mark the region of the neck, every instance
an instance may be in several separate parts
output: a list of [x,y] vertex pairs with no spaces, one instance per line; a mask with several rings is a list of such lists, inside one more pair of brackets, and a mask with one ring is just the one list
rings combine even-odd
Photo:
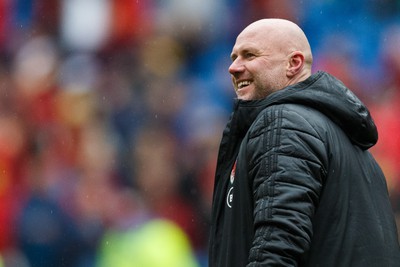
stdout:
[[301,82],[305,80],[311,76],[311,70],[309,69],[303,69],[301,72],[294,76],[290,79],[288,81],[287,86],[295,84]]

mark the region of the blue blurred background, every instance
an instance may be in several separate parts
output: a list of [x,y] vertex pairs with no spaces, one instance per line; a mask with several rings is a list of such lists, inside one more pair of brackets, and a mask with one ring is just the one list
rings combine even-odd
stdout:
[[207,266],[207,240],[214,173],[218,144],[234,98],[227,69],[230,63],[229,56],[237,34],[250,22],[265,17],[277,17],[289,19],[299,24],[309,37],[315,60],[313,71],[324,70],[338,77],[368,105],[379,129],[379,143],[372,150],[385,172],[394,210],[400,219],[400,38],[400,0],[218,0],[0,0],[0,245],[1,265],[9,267],[176,267]]

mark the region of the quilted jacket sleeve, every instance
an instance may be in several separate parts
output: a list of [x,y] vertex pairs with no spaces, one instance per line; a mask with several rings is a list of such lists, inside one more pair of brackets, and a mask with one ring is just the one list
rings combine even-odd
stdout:
[[310,122],[318,121],[321,115],[315,111],[302,106],[288,105],[278,105],[269,108],[262,113],[250,130],[247,151],[249,166],[249,177],[253,177],[254,213],[254,226],[255,234],[249,256],[249,262],[248,267],[269,266],[298,266],[301,256],[308,251],[312,234],[312,219],[318,204],[324,178],[327,154],[325,145],[321,138],[321,129],[311,125]]

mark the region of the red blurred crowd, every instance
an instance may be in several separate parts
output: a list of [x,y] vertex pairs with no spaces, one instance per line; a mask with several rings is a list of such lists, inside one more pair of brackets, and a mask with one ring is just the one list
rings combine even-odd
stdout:
[[283,17],[297,22],[309,36],[315,59],[314,70],[324,70],[338,77],[364,101],[370,109],[379,131],[379,143],[370,151],[376,156],[386,175],[393,205],[400,223],[400,104],[400,4],[393,0],[378,1],[368,0],[345,1],[235,0],[231,1],[195,0],[186,1],[172,0],[0,0],[0,253],[5,266],[32,267],[96,267],[105,233],[113,229],[129,229],[153,218],[162,218],[175,223],[186,236],[198,266],[206,266],[208,229],[214,174],[218,145],[234,96],[227,70],[230,51],[237,33],[251,21],[264,17]]

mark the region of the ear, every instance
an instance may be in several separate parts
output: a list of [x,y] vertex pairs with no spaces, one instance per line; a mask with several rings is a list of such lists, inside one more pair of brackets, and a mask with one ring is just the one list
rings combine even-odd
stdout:
[[303,67],[305,58],[302,52],[298,51],[295,51],[294,53],[293,51],[289,59],[287,71],[286,72],[287,76],[291,78],[300,72]]

